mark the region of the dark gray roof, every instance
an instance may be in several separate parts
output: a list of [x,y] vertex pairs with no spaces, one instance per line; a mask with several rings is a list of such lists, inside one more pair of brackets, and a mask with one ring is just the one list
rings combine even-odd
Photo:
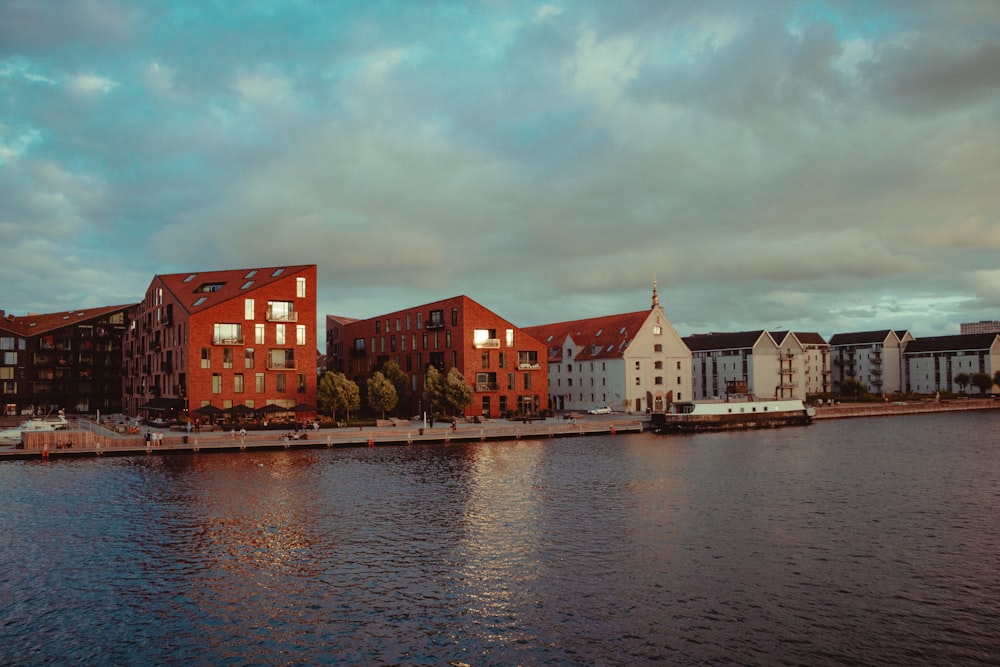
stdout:
[[697,334],[683,338],[684,342],[692,352],[699,351],[734,349],[751,349],[766,332],[762,330],[728,333],[713,332],[706,334]]
[[845,345],[855,345],[877,343],[882,343],[894,332],[891,330],[877,330],[873,331],[846,333],[841,333],[833,335],[828,343],[832,346]]
[[996,333],[988,333],[986,334],[970,334],[943,336],[915,339],[907,344],[904,352],[905,354],[916,353],[953,351],[976,351],[989,350],[1000,335]]

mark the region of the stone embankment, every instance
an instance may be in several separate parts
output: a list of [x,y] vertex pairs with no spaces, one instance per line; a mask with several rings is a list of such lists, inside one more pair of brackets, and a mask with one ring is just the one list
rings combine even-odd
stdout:
[[984,399],[970,399],[936,400],[931,399],[925,400],[876,403],[855,403],[817,406],[815,419],[855,418],[860,417],[893,416],[927,413],[964,411],[991,409],[1000,408],[1000,401],[988,398]]

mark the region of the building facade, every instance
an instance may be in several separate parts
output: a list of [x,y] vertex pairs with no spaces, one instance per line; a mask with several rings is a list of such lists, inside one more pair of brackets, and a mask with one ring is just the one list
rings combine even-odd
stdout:
[[406,409],[407,416],[425,411],[422,399],[425,373],[431,365],[443,376],[456,367],[474,391],[473,402],[466,408],[465,416],[482,416],[493,418],[538,414],[549,407],[546,391],[547,370],[544,364],[545,346],[511,323],[468,297],[463,295],[362,320],[328,316],[326,321],[330,369],[342,373],[360,386],[363,395],[367,379],[393,360],[408,377],[408,393],[398,411]]
[[94,414],[99,411],[105,414],[120,412],[123,408],[121,391],[123,372],[122,348],[126,327],[133,305],[123,305],[50,314],[16,316],[0,311],[0,390],[4,415],[21,415],[44,414],[57,408],[70,413]]
[[845,380],[853,379],[864,385],[869,393],[877,395],[888,395],[902,390],[902,341],[913,339],[907,332],[898,332],[891,330],[872,331],[834,334],[830,340],[831,367],[833,391],[839,392]]
[[526,331],[546,345],[550,402],[555,410],[585,410],[602,406],[625,412],[664,412],[673,401],[689,400],[692,395],[691,376],[691,353],[669,321],[659,303],[655,282],[650,310],[527,327]]
[[136,309],[125,336],[124,412],[131,416],[179,416],[211,407],[224,410],[242,405],[256,411],[268,406],[314,413],[317,388],[316,265],[293,266],[156,275]]
[[971,376],[981,372],[993,377],[1000,368],[1000,333],[980,333],[915,339],[907,343],[903,354],[905,383],[906,391],[924,394],[939,392],[957,392],[969,389],[958,384],[954,379],[960,375]]
[[812,396],[829,392],[831,387],[830,350],[829,345],[821,335],[815,332],[772,332],[771,337],[779,345],[779,379],[776,389],[776,398],[785,398],[805,400]]
[[1000,321],[982,321],[975,323],[960,323],[960,334],[964,335],[971,334],[996,333],[1000,333]]
[[781,363],[778,345],[766,330],[743,332],[717,332],[688,336],[683,339],[692,353],[694,399],[724,399],[728,396],[746,394],[762,398],[778,396],[781,389]]

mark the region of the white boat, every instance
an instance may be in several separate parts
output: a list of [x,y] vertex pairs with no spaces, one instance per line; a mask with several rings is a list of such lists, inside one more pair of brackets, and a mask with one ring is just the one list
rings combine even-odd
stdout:
[[729,401],[676,402],[671,404],[669,413],[652,413],[648,428],[657,433],[685,433],[705,431],[740,430],[810,424],[815,414],[814,408],[808,407],[800,400],[741,400]]
[[50,417],[31,419],[14,428],[0,431],[0,441],[11,443],[21,443],[23,440],[23,434],[27,432],[46,432],[67,429],[69,424],[64,415],[60,414],[54,417]]

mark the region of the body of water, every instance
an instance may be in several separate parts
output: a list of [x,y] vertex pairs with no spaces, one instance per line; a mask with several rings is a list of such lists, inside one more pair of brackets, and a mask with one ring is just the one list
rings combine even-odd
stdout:
[[626,435],[508,442],[83,459],[0,463],[0,664],[219,665],[343,664],[348,665],[993,665],[1000,659],[1000,412],[986,412],[818,422],[809,427],[689,436]]

